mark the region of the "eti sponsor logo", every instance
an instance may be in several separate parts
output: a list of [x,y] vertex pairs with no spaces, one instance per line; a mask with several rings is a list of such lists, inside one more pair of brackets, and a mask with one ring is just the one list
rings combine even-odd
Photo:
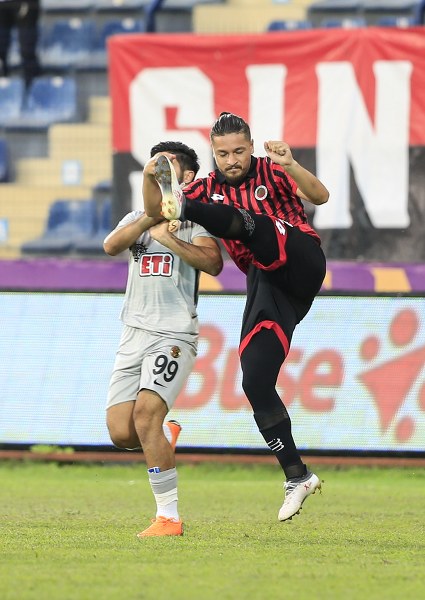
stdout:
[[215,193],[211,196],[211,200],[215,202],[223,202],[224,198],[224,195],[220,195],[220,194]]
[[143,254],[140,258],[140,269],[139,273],[141,277],[157,276],[166,277],[171,277],[173,269],[173,256],[168,253],[154,253],[150,254]]

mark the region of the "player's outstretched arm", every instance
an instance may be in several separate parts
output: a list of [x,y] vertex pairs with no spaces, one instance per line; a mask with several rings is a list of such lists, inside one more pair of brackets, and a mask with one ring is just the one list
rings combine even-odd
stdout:
[[271,160],[283,167],[296,183],[298,187],[297,195],[313,204],[318,205],[326,203],[329,197],[329,192],[319,179],[313,174],[302,166],[293,158],[291,150],[288,144],[283,141],[268,141],[264,143],[264,147]]
[[143,233],[154,225],[164,219],[162,217],[156,218],[148,217],[145,213],[126,225],[114,229],[105,239],[103,244],[104,250],[109,256],[115,256],[130,248]]

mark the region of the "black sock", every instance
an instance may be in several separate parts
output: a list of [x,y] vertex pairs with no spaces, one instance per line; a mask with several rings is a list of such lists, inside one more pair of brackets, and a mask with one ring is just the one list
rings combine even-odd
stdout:
[[184,214],[185,219],[192,221],[201,225],[216,237],[227,239],[239,240],[245,242],[249,241],[254,230],[254,221],[250,214],[245,211],[241,211],[231,206],[218,204],[208,204],[196,201],[187,201],[185,205]]
[[260,431],[269,447],[275,455],[285,473],[287,479],[301,477],[307,473],[307,469],[301,459],[292,436],[291,429],[291,423],[289,418],[286,418],[277,424],[269,428]]

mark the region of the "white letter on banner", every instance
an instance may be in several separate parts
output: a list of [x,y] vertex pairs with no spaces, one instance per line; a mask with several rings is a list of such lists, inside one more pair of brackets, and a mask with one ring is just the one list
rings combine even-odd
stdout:
[[[194,148],[199,156],[201,168],[198,176],[204,176],[213,169],[213,160],[209,140],[196,129],[210,129],[215,118],[214,107],[214,91],[210,79],[197,67],[173,67],[168,68],[150,68],[142,70],[130,84],[131,152],[143,166],[150,157],[150,148],[161,141],[168,140],[180,141]],[[176,121],[178,129],[169,131],[166,126],[166,108],[177,108]]]
[[272,65],[252,65],[246,68],[246,72],[249,85],[249,114],[248,121],[251,125],[251,131],[255,146],[255,155],[260,156],[266,156],[263,142],[272,139],[284,139],[284,124],[283,119],[285,110],[284,103],[284,89],[287,70],[285,66],[280,64]]
[[355,77],[352,63],[324,63],[316,65],[319,84],[318,105],[317,158],[317,175],[329,189],[331,197],[328,203],[315,212],[314,223],[317,228],[346,228],[351,226],[349,178],[349,160],[352,164],[356,183],[373,226],[377,228],[403,228],[409,226],[408,203],[410,87],[412,64],[406,61],[377,61],[374,65],[376,85],[375,128],[371,122]]

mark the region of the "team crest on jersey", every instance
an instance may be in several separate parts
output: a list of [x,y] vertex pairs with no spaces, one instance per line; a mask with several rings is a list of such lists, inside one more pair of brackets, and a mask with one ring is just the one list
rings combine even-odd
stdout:
[[145,253],[140,258],[140,269],[139,273],[141,277],[155,276],[170,277],[172,276],[174,258],[172,254],[166,253]]
[[211,196],[211,200],[213,200],[215,202],[222,202],[224,199],[224,195],[220,195],[220,194],[215,193]]
[[146,253],[147,251],[147,247],[142,243],[136,243],[131,247],[131,251],[135,262],[139,261],[141,255]]
[[268,194],[268,191],[266,187],[267,186],[261,185],[255,189],[254,196],[257,201],[261,201],[265,200]]

